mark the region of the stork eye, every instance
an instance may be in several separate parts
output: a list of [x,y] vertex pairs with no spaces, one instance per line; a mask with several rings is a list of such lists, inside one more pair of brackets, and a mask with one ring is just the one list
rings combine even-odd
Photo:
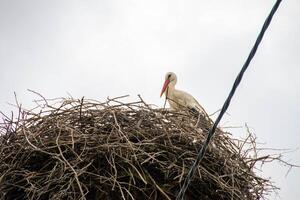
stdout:
[[171,74],[169,74],[168,77],[169,79],[171,76]]

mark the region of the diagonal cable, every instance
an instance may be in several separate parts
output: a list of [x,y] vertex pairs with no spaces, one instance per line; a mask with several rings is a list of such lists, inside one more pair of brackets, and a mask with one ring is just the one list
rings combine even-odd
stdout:
[[261,30],[251,51],[247,59],[238,75],[226,100],[224,103],[219,115],[216,120],[209,132],[205,142],[201,148],[193,165],[187,175],[183,184],[183,185],[176,198],[176,200],[183,200],[184,198],[185,193],[190,183],[199,164],[203,158],[205,154],[207,148],[212,138],[219,123],[230,104],[232,98],[236,90],[242,79],[244,73],[248,67],[255,54],[260,43],[272,19],[280,4],[282,0],[277,0],[272,9],[270,13],[266,19]]

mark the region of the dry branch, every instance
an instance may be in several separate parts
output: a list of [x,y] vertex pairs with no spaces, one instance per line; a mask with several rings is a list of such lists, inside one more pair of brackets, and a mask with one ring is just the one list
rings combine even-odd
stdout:
[[[37,112],[21,110],[16,121],[7,117],[0,126],[0,144],[0,199],[8,199],[105,199],[109,200],[128,199],[175,199],[183,181],[196,156],[197,151],[204,141],[209,121],[203,121],[199,124],[200,128],[196,128],[197,117],[187,112],[181,113],[166,112],[162,109],[154,109],[145,103],[141,97],[139,102],[122,103],[122,98],[109,98],[105,103],[83,99],[79,100],[69,99],[55,100],[55,104],[42,97],[43,102],[37,101],[40,108]],[[214,199],[225,200],[229,199],[233,200],[244,199],[252,200],[262,199],[271,190],[275,188],[269,181],[256,175],[253,170],[257,164],[271,161],[276,158],[266,155],[259,158],[256,149],[255,138],[251,134],[243,141],[230,138],[229,134],[218,129],[213,141],[187,192],[186,199],[196,199],[209,200]]]

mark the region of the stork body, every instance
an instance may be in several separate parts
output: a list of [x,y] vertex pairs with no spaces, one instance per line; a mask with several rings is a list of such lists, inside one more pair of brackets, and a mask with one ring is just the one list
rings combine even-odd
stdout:
[[168,72],[165,77],[165,82],[161,92],[161,96],[165,93],[167,99],[171,109],[172,110],[178,111],[186,109],[190,109],[195,110],[200,113],[204,115],[205,117],[209,119],[208,115],[204,109],[197,101],[193,96],[186,92],[179,90],[175,89],[175,86],[177,82],[177,78],[176,74],[172,72]]

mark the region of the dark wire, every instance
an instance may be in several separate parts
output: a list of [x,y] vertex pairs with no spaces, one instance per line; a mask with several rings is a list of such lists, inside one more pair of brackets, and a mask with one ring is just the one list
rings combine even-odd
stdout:
[[244,73],[248,67],[257,50],[258,47],[263,38],[264,34],[268,27],[282,0],[277,0],[271,11],[269,15],[266,19],[261,30],[251,51],[246,61],[238,75],[228,96],[225,102],[224,103],[219,115],[209,132],[207,138],[205,142],[201,148],[193,165],[187,175],[183,184],[183,185],[176,198],[176,200],[183,200],[186,191],[190,183],[199,164],[203,158],[205,154],[207,148],[221,119],[229,106],[231,100],[238,86],[242,79]]

